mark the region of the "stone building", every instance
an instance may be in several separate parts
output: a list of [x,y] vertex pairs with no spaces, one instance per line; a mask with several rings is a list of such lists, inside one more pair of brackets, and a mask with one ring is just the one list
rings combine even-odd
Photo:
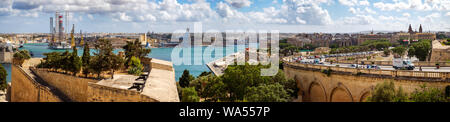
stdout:
[[423,32],[423,29],[421,25],[420,24],[419,31],[413,31],[413,29],[410,24],[407,33],[403,32],[397,33],[391,33],[375,34],[363,35],[359,36],[358,40],[358,44],[362,44],[364,41],[371,40],[388,40],[392,43],[395,43],[400,40],[417,40],[426,39],[435,40],[436,38],[436,34],[431,33],[427,33]]
[[13,56],[14,54],[13,47],[11,43],[1,43],[0,46],[0,63],[12,63]]

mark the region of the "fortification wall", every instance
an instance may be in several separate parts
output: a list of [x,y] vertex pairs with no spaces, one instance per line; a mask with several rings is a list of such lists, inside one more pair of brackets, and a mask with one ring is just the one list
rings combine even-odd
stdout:
[[62,101],[58,96],[54,94],[54,91],[50,88],[39,83],[34,79],[27,74],[23,69],[14,65],[12,65],[11,70],[12,77],[11,86],[11,94],[10,96],[11,102],[60,102]]
[[86,102],[87,100],[87,91],[88,83],[94,83],[98,82],[98,80],[83,78],[77,77],[70,75],[52,72],[50,72],[45,69],[39,69],[31,68],[32,71],[45,82],[51,86],[57,89],[67,96],[71,101],[80,102]]
[[88,102],[158,102],[158,101],[147,96],[140,94],[140,92],[122,89],[110,87],[105,86],[92,83],[88,83]]
[[2,52],[4,51],[0,52],[0,63],[12,63],[13,56],[13,52]]
[[328,76],[327,74],[323,73],[319,70],[306,69],[285,65],[284,69],[285,75],[289,78],[295,79],[297,81],[299,90],[299,98],[301,101],[322,102],[358,102],[363,101],[367,98],[378,83],[382,83],[386,81],[394,81],[395,86],[397,87],[401,86],[405,92],[410,93],[414,91],[415,89],[419,89],[421,85],[425,84],[430,87],[443,88],[450,84],[450,82],[444,81],[433,81],[423,80],[412,78],[403,78],[405,79],[380,76],[359,76],[354,74],[348,73],[332,73]]

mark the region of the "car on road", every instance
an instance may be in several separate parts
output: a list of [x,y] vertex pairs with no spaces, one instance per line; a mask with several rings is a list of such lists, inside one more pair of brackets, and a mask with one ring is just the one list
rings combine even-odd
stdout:
[[401,69],[414,70],[415,66],[414,65],[411,61],[412,60],[400,58],[396,58],[394,59],[393,60],[393,68],[397,70],[397,69]]

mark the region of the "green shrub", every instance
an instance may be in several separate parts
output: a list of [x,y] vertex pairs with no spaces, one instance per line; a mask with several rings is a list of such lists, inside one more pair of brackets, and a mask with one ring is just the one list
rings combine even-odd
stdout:
[[410,96],[411,96],[411,100],[415,102],[447,102],[446,96],[444,91],[440,89],[436,88],[430,88],[425,85],[422,85],[420,89],[416,89]]
[[402,87],[399,87],[396,91],[395,86],[393,81],[389,81],[391,82],[384,82],[380,84],[377,84],[371,95],[367,100],[367,101],[372,102],[404,102],[408,101],[408,95],[403,91]]
[[181,100],[183,102],[199,102],[200,98],[197,94],[197,93],[194,87],[188,87],[186,88],[182,88],[182,96],[183,96]]
[[26,60],[31,58],[31,56],[28,51],[29,50],[21,50],[17,52],[13,55],[13,64],[16,65],[22,66],[23,62]]
[[7,85],[6,80],[7,76],[7,72],[3,66],[3,65],[0,64],[0,90],[2,90],[6,89]]
[[137,75],[137,76],[142,74],[143,66],[138,58],[137,58],[133,56],[130,61],[128,65],[130,66],[128,70],[129,75],[130,74]]

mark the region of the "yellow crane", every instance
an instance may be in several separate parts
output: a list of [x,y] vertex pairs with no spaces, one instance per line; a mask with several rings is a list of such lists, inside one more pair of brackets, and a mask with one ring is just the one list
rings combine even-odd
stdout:
[[80,29],[80,38],[81,36],[80,44],[78,45],[83,46],[84,43],[82,31]]

